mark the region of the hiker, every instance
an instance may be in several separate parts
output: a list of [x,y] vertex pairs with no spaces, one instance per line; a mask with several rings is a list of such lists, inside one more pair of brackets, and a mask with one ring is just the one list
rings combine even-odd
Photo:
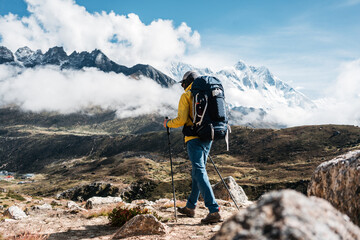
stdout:
[[[209,210],[208,216],[200,221],[204,224],[215,223],[222,221],[219,212],[220,208],[215,199],[213,191],[210,184],[206,169],[206,163],[211,148],[212,142],[211,140],[202,140],[197,136],[192,136],[193,134],[186,135],[186,131],[182,131],[185,135],[185,141],[189,158],[192,165],[192,170],[191,174],[192,178],[192,189],[186,205],[185,207],[178,207],[178,212],[184,214],[189,217],[195,217],[195,210],[200,192],[204,200],[205,205]],[[178,116],[173,119],[164,119],[164,127],[173,128],[183,127],[185,128],[193,125],[193,97],[190,90],[193,82],[199,75],[193,71],[189,71],[184,74],[183,78],[180,82],[185,91],[181,96],[178,107]]]

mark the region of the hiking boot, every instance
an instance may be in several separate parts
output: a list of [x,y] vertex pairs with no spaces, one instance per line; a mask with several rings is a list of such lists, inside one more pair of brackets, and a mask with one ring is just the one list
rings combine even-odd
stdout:
[[213,213],[209,213],[206,218],[202,219],[201,222],[203,224],[210,224],[214,223],[223,222],[223,220],[222,220],[220,215],[219,212],[215,212]]
[[177,209],[179,213],[184,214],[188,217],[194,217],[195,215],[195,209],[191,209],[187,207],[178,207]]

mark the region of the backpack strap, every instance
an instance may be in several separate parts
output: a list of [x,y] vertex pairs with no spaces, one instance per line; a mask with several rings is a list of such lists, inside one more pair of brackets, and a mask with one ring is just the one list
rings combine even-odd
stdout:
[[[206,94],[204,95],[205,99],[206,102],[203,110],[202,115],[200,115],[198,114],[196,109],[197,109],[196,103],[197,105],[198,101],[198,98],[199,94],[196,94],[194,98],[193,109],[194,113],[194,117],[193,121],[194,125],[199,126],[200,126],[204,118],[208,105],[208,96]],[[197,123],[196,121],[197,117],[200,117],[199,121]]]
[[229,124],[227,126],[227,131],[225,136],[225,140],[227,149],[228,152],[229,150],[229,133],[231,133],[231,128]]

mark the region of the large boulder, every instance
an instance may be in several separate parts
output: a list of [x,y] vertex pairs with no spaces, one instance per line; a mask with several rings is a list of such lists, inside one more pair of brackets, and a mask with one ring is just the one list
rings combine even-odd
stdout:
[[211,240],[248,239],[288,239],[297,240],[304,239],[308,240],[331,239],[360,239],[360,229],[350,221],[348,217],[337,210],[329,203],[326,200],[315,197],[307,197],[300,193],[293,190],[284,190],[280,191],[273,191],[262,196],[257,203],[241,211],[229,219],[224,223],[219,231]]
[[335,207],[342,212],[348,215],[355,224],[360,225],[360,150],[356,151],[353,151],[337,157],[318,166],[312,177],[308,187],[308,195],[312,195],[326,199]]
[[165,225],[156,219],[153,215],[149,214],[144,214],[146,215],[137,215],[123,225],[115,234],[113,238],[114,239],[119,239],[133,236],[144,235],[162,235],[167,234],[167,229],[166,225]]
[[10,207],[5,211],[4,215],[13,218],[11,219],[19,220],[27,217],[26,213],[23,210],[16,206],[12,206]]
[[122,199],[119,197],[112,197],[108,196],[110,197],[93,197],[87,200],[85,207],[87,209],[91,209],[97,206],[102,206],[107,204],[111,204],[115,203],[122,202]]
[[131,185],[126,188],[122,190],[122,192],[120,196],[126,201],[130,202],[134,200],[141,199],[146,199],[150,197],[151,192],[155,189],[157,185],[158,184],[153,181],[149,180],[138,180],[137,182],[133,182]]
[[[233,177],[229,176],[229,177],[224,178],[224,182],[225,182],[235,201],[239,207],[248,205],[248,198],[245,193],[241,186],[239,186],[236,182]],[[213,188],[214,194],[216,199],[220,199],[228,201],[232,201],[232,200],[229,194],[222,181],[221,181],[217,183],[213,186]]]
[[110,183],[100,182],[93,182],[95,183],[81,185],[67,190],[61,193],[57,194],[56,198],[61,199],[69,199],[75,201],[80,201],[87,200],[92,197],[97,196],[103,197],[112,196],[119,196],[120,194],[120,189]]

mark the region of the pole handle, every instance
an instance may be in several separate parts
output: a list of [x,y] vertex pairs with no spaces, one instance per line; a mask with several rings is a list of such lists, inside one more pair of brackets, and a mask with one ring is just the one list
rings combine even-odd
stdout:
[[[167,134],[170,135],[170,128],[169,127],[165,127],[167,128]],[[164,118],[167,120],[170,118],[167,116]]]

